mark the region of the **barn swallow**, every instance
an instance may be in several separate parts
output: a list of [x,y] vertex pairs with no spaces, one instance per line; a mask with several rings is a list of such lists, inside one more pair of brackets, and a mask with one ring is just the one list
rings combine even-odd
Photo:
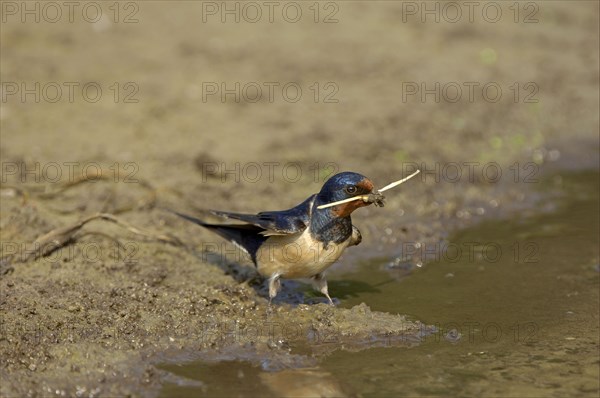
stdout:
[[[280,278],[290,279],[311,278],[314,288],[326,296],[333,306],[324,273],[327,268],[337,261],[346,248],[360,244],[362,239],[360,232],[352,223],[351,214],[356,209],[373,204],[383,206],[383,195],[374,189],[374,184],[365,176],[352,172],[343,172],[333,176],[326,181],[319,193],[314,194],[295,207],[287,210],[261,212],[257,214],[245,214],[211,210],[211,213],[224,219],[235,220],[234,224],[209,223],[191,216],[175,212],[179,216],[214,232],[238,246],[248,254],[257,268],[258,273],[269,280],[269,305],[281,287]],[[360,195],[362,200],[354,200],[328,207],[323,206],[342,200],[349,200]]]

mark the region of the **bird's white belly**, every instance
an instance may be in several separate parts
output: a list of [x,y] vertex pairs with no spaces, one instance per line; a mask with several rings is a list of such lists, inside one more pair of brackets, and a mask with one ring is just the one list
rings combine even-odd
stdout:
[[337,244],[330,242],[326,250],[323,243],[312,238],[307,227],[301,234],[271,236],[259,249],[257,253],[257,269],[260,274],[266,277],[278,274],[283,278],[303,278],[310,277],[322,272],[338,260],[342,253],[350,244],[352,237],[341,243]]

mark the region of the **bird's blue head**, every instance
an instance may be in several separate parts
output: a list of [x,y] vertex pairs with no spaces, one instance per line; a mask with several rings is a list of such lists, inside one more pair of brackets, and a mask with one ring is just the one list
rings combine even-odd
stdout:
[[[318,194],[317,199],[318,204],[325,204],[357,196],[374,193],[374,185],[370,179],[360,174],[352,172],[343,172],[333,176],[327,180]],[[336,217],[346,217],[359,207],[367,206],[372,203],[361,200],[356,200],[325,209],[332,212]]]

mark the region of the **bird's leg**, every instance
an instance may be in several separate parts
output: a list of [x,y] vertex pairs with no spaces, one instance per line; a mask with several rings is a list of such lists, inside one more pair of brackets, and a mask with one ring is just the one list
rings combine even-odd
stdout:
[[272,299],[276,296],[279,291],[281,286],[280,276],[278,273],[274,273],[269,279],[269,307],[271,304]]
[[314,288],[323,294],[328,298],[330,304],[334,306],[334,304],[331,298],[328,293],[328,287],[326,279],[324,273],[320,273],[313,276],[313,284]]

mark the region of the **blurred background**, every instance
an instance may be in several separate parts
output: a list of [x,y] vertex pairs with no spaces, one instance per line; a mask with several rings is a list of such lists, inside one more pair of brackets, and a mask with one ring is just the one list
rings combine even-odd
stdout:
[[[252,2],[157,2],[81,3],[68,7],[35,2],[28,6],[12,2],[3,2],[2,53],[2,159],[11,164],[3,170],[4,181],[62,182],[98,172],[98,164],[112,180],[141,181],[162,192],[158,200],[168,204],[188,198],[188,206],[206,207],[221,197],[226,208],[249,211],[290,207],[319,188],[325,179],[337,171],[352,170],[365,174],[381,186],[420,166],[431,173],[422,175],[423,188],[414,192],[409,186],[401,194],[407,215],[454,215],[462,209],[469,213],[514,189],[501,203],[508,206],[521,199],[523,186],[537,173],[537,165],[555,161],[568,168],[594,166],[598,151],[598,6],[593,2],[454,3],[450,2],[327,2],[266,5]],[[118,198],[106,199],[105,187],[92,189],[88,183],[63,197],[62,212],[116,210]],[[394,199],[389,205],[399,210],[401,202]],[[125,184],[131,192],[141,184]],[[503,176],[493,179],[498,165]],[[508,183],[497,193],[498,181]],[[244,201],[228,200],[243,194]]]
[[[500,162],[530,159],[535,149],[592,150],[597,143],[598,105],[597,3],[591,2],[538,2],[468,6],[460,3],[368,2],[281,3],[271,11],[261,3],[161,2],[120,2],[112,8],[101,2],[99,8],[81,3],[71,11],[60,7],[61,17],[54,23],[56,8],[33,2],[29,15],[20,3],[3,2],[2,53],[2,158],[41,162],[58,161],[120,163],[134,162],[140,166],[136,175],[152,180],[155,184],[176,189],[200,185],[196,163],[207,156],[232,168],[235,162],[277,162],[334,163],[342,170],[358,170],[384,184],[399,174],[402,162]],[[252,184],[243,184],[237,189],[254,191]],[[206,189],[200,201],[213,197]]]

